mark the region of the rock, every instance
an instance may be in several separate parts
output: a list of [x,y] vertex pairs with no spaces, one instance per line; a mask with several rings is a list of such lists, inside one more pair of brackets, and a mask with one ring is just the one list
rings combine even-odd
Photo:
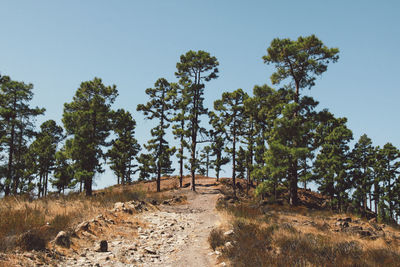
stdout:
[[230,236],[234,234],[234,231],[232,230],[228,230],[230,231],[226,231],[224,234],[224,236]]
[[108,242],[106,240],[102,240],[101,242],[100,240],[99,248],[95,251],[100,252],[107,252],[108,250]]
[[24,255],[25,257],[30,259],[33,260],[35,259],[35,255],[32,253],[25,253]]
[[377,224],[373,221],[372,223],[370,219],[369,224],[377,231],[383,231],[382,227]]
[[117,210],[122,210],[125,206],[125,204],[121,202],[116,202],[114,205],[114,209]]
[[87,221],[80,223],[76,228],[75,232],[76,231],[88,231],[89,229],[89,225],[91,224]]
[[352,222],[352,219],[349,217],[347,217],[343,219],[343,221],[348,222]]
[[69,248],[71,243],[69,235],[65,232],[64,231],[60,231],[57,235],[54,241],[56,245],[63,246],[61,247]]
[[228,249],[232,248],[233,247],[232,243],[228,241],[228,242],[225,243],[225,247]]
[[147,247],[143,249],[147,252],[147,253],[155,255],[156,253],[156,252],[153,248]]
[[337,221],[340,222],[352,222],[352,219],[349,217],[345,217],[347,218],[338,218]]
[[368,237],[372,236],[372,233],[370,231],[366,230],[361,230],[357,233],[362,237]]

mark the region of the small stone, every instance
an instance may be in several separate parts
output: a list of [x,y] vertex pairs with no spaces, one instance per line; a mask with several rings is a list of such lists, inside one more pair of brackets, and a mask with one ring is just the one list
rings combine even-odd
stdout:
[[125,206],[125,204],[121,202],[116,202],[114,205],[114,209],[118,210],[122,210]]
[[352,221],[351,217],[347,217],[343,219],[343,221],[348,222],[352,222]]
[[224,234],[224,236],[229,236],[233,235],[234,231],[232,230],[228,230],[230,231],[226,231]]
[[90,226],[89,222],[85,221],[87,222],[83,222],[81,223],[76,227],[76,231],[88,231],[89,229],[89,224]]
[[149,247],[147,247],[143,249],[147,252],[147,253],[155,255],[156,253],[157,252],[153,249]]
[[65,232],[64,231],[60,231],[57,235],[55,239],[55,244],[66,248],[69,248],[71,243],[69,235]]
[[99,252],[107,252],[108,250],[108,242],[106,240],[102,240],[100,243],[100,246],[98,250],[96,251]]
[[233,247],[232,243],[228,241],[228,242],[225,243],[225,247],[228,248],[228,249]]

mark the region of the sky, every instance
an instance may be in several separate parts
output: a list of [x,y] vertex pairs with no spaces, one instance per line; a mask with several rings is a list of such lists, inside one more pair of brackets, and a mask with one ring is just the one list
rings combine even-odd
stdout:
[[[301,93],[310,95],[320,102],[319,109],[327,108],[338,117],[348,117],[348,126],[353,132],[355,141],[365,132],[372,140],[374,145],[383,146],[387,141],[400,148],[399,100],[400,54],[400,1],[393,0],[379,1],[322,1],[318,0],[268,1],[207,0],[199,1],[150,0],[146,1],[122,0],[115,1],[85,0],[56,1],[52,0],[1,0],[0,73],[16,80],[34,84],[32,105],[46,108],[46,114],[37,119],[37,124],[52,118],[61,124],[64,102],[70,102],[81,82],[100,77],[106,85],[116,84],[119,94],[113,108],[123,108],[131,112],[137,122],[136,137],[142,145],[151,137],[149,131],[153,124],[136,111],[136,105],[149,101],[144,90],[153,86],[158,78],[163,77],[172,82],[177,81],[174,75],[179,56],[190,50],[203,50],[218,58],[219,64],[219,78],[205,85],[205,106],[212,109],[213,102],[224,92],[241,88],[251,95],[254,85],[271,84],[269,77],[274,71],[273,66],[264,64],[262,58],[273,38],[292,38],[314,34],[327,46],[340,48],[339,61],[329,65],[327,72],[317,79],[316,84],[311,90],[306,89]],[[108,169],[104,174],[96,176],[96,187],[100,188],[116,183],[116,178]],[[229,176],[228,171],[221,176]]]

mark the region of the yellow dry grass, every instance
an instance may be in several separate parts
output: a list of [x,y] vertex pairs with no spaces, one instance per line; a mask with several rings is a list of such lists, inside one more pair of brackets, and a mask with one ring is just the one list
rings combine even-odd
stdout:
[[221,227],[222,232],[229,228],[234,229],[235,233],[232,237],[218,236],[219,231],[214,231],[214,236],[210,237],[210,242],[224,244],[228,241],[235,245],[230,249],[222,245],[219,249],[223,256],[221,260],[228,260],[234,266],[364,266],[397,266],[400,261],[400,232],[394,227],[380,224],[385,234],[375,238],[362,237],[355,233],[342,231],[336,223],[338,218],[351,217],[350,226],[360,226],[365,230],[374,228],[369,222],[348,214],[336,214],[327,210],[311,210],[305,207],[298,207],[292,208],[285,205],[268,205],[265,212],[256,209],[254,203],[244,201],[231,205],[221,203],[221,217],[223,221]]

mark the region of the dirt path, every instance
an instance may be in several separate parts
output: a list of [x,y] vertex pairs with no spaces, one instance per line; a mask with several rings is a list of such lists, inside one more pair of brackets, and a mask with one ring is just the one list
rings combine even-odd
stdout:
[[189,266],[215,266],[216,262],[214,257],[210,256],[211,251],[207,240],[211,230],[215,225],[219,223],[219,216],[215,210],[215,206],[219,191],[214,186],[208,187],[198,185],[196,194],[190,190],[187,194],[188,198],[188,205],[173,207],[168,211],[176,214],[183,213],[189,214],[193,222],[190,232],[184,246],[178,249],[177,253],[175,254],[175,258],[171,257],[170,266],[180,266],[184,267]]
[[216,260],[207,241],[211,229],[219,224],[219,216],[215,208],[216,201],[218,197],[219,192],[213,180],[210,179],[206,181],[201,181],[197,188],[197,192],[193,192],[188,188],[180,189],[180,193],[187,196],[187,203],[182,205],[163,205],[159,206],[160,210],[144,212],[136,215],[138,221],[142,222],[145,226],[128,229],[137,237],[128,239],[121,236],[108,241],[108,252],[96,252],[95,247],[87,248],[74,257],[68,257],[59,265],[64,266],[172,266],[180,266],[185,267],[192,266],[199,267],[216,266]]

